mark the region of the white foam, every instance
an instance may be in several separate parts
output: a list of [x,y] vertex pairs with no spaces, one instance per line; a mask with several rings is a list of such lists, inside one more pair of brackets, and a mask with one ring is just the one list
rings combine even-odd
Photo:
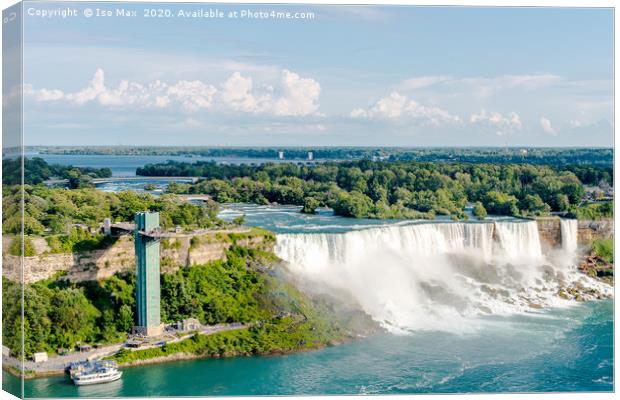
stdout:
[[578,274],[573,266],[562,263],[555,264],[542,254],[536,221],[512,222],[497,221],[490,223],[434,223],[393,226],[384,226],[338,234],[277,234],[276,254],[288,263],[289,269],[311,285],[319,285],[348,291],[366,312],[388,329],[395,332],[423,329],[457,331],[466,330],[477,317],[487,314],[503,314],[536,310],[540,306],[562,306],[570,303],[557,296],[560,287],[578,279],[586,286],[596,284],[583,275]]

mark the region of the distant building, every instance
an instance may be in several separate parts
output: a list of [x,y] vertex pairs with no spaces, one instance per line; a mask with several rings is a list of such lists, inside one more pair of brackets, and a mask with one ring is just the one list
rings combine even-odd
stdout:
[[39,353],[34,353],[32,358],[35,363],[45,362],[48,360],[48,356],[46,352],[37,352]]
[[282,151],[278,151],[278,158],[281,160],[285,159],[284,158],[284,152]]
[[307,157],[308,161],[312,161],[313,159],[313,152],[311,151],[309,151]]

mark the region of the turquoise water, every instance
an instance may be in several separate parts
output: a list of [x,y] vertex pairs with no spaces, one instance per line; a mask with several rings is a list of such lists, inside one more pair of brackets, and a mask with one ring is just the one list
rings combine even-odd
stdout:
[[[574,307],[506,318],[488,318],[477,321],[478,331],[462,335],[439,332],[421,332],[407,336],[382,335],[312,352],[284,356],[197,360],[123,369],[123,379],[114,383],[84,387],[74,387],[65,376],[25,381],[26,397],[67,397],[251,395],[428,393],[503,392],[613,391],[613,303],[609,301],[581,304]],[[19,380],[3,372],[5,390],[19,390]]]
[[[221,204],[219,217],[225,220],[230,220],[243,215],[245,216],[245,225],[262,227],[276,233],[340,233],[389,225],[403,225],[415,223],[450,222],[450,217],[439,215],[433,220],[414,220],[388,219],[379,220],[361,218],[357,219],[335,216],[331,209],[323,208],[317,209],[317,213],[313,215],[304,214],[300,212],[302,206],[268,205],[260,205],[237,203],[231,204]],[[486,220],[514,220],[514,218],[502,216],[490,216]],[[464,209],[470,216],[471,223],[477,223],[471,212],[471,207]]]
[[[418,331],[406,336],[386,334],[316,351],[284,356],[196,360],[123,369],[123,379],[112,383],[87,387],[74,387],[66,377],[41,378],[25,382],[25,396],[30,397],[77,397],[255,395],[443,393],[506,392],[613,391],[613,301],[600,301],[575,305],[571,307],[505,317],[494,316],[472,319],[467,333],[434,332]],[[338,233],[369,228],[378,225],[412,223],[412,221],[358,220],[337,217],[329,210],[320,210],[318,214],[310,216],[299,213],[299,207],[231,204],[222,206],[221,217],[227,219],[246,214],[246,225],[261,226],[278,233]],[[3,389],[15,394],[20,394],[20,380],[3,371]],[[115,187],[109,186],[108,190],[124,189],[122,182]],[[459,326],[453,330],[463,332]]]

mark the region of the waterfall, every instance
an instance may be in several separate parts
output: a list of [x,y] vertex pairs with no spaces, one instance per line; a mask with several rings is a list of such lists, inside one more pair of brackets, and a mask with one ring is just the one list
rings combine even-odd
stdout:
[[471,326],[462,319],[493,313],[503,314],[531,310],[542,306],[557,305],[563,301],[558,296],[558,290],[575,272],[564,266],[555,266],[542,254],[536,221],[513,221],[489,223],[430,223],[380,227],[344,233],[288,234],[277,235],[276,254],[287,262],[288,268],[306,284],[306,289],[331,288],[346,292],[355,299],[362,309],[388,329],[400,332],[418,329],[451,330]]
[[526,223],[496,223],[495,226],[501,250],[501,254],[505,257],[513,259],[523,257],[529,260],[533,260],[542,257],[542,253],[537,224],[534,222]]
[[561,229],[561,239],[562,247],[567,253],[574,254],[577,249],[578,244],[577,239],[578,239],[577,235],[578,225],[577,220],[573,219],[560,219]]

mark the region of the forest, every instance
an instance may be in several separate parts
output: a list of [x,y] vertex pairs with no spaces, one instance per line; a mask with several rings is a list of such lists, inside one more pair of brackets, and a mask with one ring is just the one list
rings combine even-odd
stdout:
[[410,147],[360,147],[350,146],[334,147],[312,146],[282,147],[220,147],[186,146],[80,146],[73,147],[62,146],[31,148],[43,154],[86,155],[90,154],[105,155],[161,155],[196,157],[235,157],[244,158],[277,159],[281,150],[286,160],[307,160],[308,152],[312,152],[315,160],[337,160],[380,159],[388,161],[419,161],[493,163],[497,164],[524,163],[543,165],[595,165],[611,169],[613,162],[613,148],[554,148],[520,147],[426,147],[422,148]]
[[[197,318],[204,324],[263,321],[266,325],[280,328],[270,340],[283,344],[289,343],[300,332],[295,330],[300,318],[308,325],[303,329],[309,340],[324,334],[334,326],[320,325],[320,320],[306,298],[284,281],[250,267],[254,264],[268,265],[273,256],[269,253],[233,245],[226,255],[226,259],[202,265],[182,268],[173,273],[161,275],[161,317],[163,323],[172,323],[188,317]],[[124,340],[134,325],[135,292],[135,275],[131,273],[115,275],[105,280],[74,283],[63,280],[62,276],[24,286],[24,352],[27,358],[35,352],[44,351],[52,353],[62,349],[74,349],[78,343],[100,344],[115,343]],[[11,349],[12,353],[19,353],[21,348],[21,311],[20,302],[14,300],[20,298],[20,285],[3,278],[3,344]],[[283,315],[298,315],[297,321],[290,321],[284,326],[279,321]],[[267,345],[267,337],[263,337],[263,346]]]
[[[37,157],[31,158],[23,157],[24,175],[24,184],[31,185],[36,185],[53,178],[62,179],[67,179],[69,188],[93,187],[91,180],[94,178],[107,178],[112,176],[112,172],[110,168],[104,168],[78,167],[58,165],[51,165],[41,158]],[[8,185],[22,184],[21,179],[22,157],[3,159],[3,184]]]
[[133,221],[136,212],[147,210],[160,213],[160,225],[164,228],[171,228],[178,226],[189,228],[206,228],[220,226],[225,223],[217,217],[217,204],[209,201],[202,206],[180,201],[172,195],[154,196],[148,193],[140,193],[133,191],[125,191],[117,193],[109,193],[90,188],[70,190],[59,188],[51,188],[41,185],[35,186],[25,185],[22,192],[19,186],[3,186],[3,233],[18,234],[21,230],[21,214],[19,210],[19,202],[23,192],[25,210],[24,221],[24,231],[25,235],[58,234],[67,234],[74,225],[84,225],[94,228],[98,227],[105,217],[109,217],[114,221]]
[[[603,167],[587,166],[550,167],[527,164],[501,164],[443,163],[408,161],[381,162],[366,160],[340,162],[330,162],[313,165],[303,165],[291,163],[270,163],[259,165],[226,165],[208,162],[183,163],[170,161],[163,164],[147,165],[137,170],[137,175],[152,176],[200,176],[206,178],[194,184],[170,184],[169,191],[174,193],[209,194],[218,202],[246,202],[262,204],[272,203],[300,205],[303,212],[312,213],[319,207],[331,207],[337,215],[359,218],[433,218],[437,215],[448,215],[455,219],[466,219],[465,206],[475,203],[478,215],[540,216],[558,212],[571,216],[580,216],[584,207],[585,185],[609,186],[613,184],[613,172]],[[611,216],[611,203],[603,206],[588,207],[588,214],[595,218]]]
[[15,235],[7,250],[10,255],[19,255],[21,251],[21,239],[22,221],[20,209],[20,200],[23,192],[24,206],[23,226],[24,238],[23,248],[25,256],[32,256],[36,253],[30,236],[44,236],[52,253],[67,253],[89,251],[108,247],[114,239],[99,231],[100,225],[106,217],[119,222],[132,222],[136,212],[149,210],[160,213],[160,225],[165,229],[180,227],[186,230],[223,227],[228,224],[217,217],[218,205],[212,201],[205,202],[201,205],[180,201],[174,195],[166,194],[159,196],[131,191],[109,193],[90,188],[68,190],[61,188],[52,188],[41,185],[25,185],[21,191],[19,185],[9,186],[3,185],[3,234]]

